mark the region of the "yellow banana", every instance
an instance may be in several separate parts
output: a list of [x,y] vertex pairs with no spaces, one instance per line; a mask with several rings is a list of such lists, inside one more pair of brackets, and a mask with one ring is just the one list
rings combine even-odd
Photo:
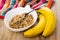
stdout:
[[47,36],[49,35],[54,31],[56,23],[56,18],[53,12],[53,11],[46,7],[44,7],[36,11],[39,12],[45,16],[46,18],[46,22],[47,20],[46,26],[44,30],[42,35],[46,37]]
[[24,36],[28,37],[32,37],[36,36],[42,32],[43,32],[44,29],[46,24],[46,20],[44,16],[41,14],[39,16],[39,23],[37,25],[30,29],[25,32],[24,31]]

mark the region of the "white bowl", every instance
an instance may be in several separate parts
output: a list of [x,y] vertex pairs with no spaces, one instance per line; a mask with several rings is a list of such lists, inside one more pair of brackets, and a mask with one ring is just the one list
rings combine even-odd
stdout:
[[7,28],[11,30],[12,31],[16,32],[23,31],[29,28],[36,22],[37,18],[37,13],[34,11],[30,13],[33,17],[34,20],[32,24],[26,27],[17,29],[12,28],[9,26],[9,22],[15,15],[25,13],[23,12],[28,12],[32,10],[28,5],[24,8],[20,7],[13,9],[6,13],[8,14],[5,15],[4,22]]

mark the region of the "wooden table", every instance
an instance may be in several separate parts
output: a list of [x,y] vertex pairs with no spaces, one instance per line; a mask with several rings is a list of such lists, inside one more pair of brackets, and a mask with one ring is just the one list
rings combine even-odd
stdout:
[[23,36],[23,32],[18,33],[10,31],[11,30],[7,29],[2,19],[0,19],[0,40],[60,40],[60,0],[54,0],[55,2],[52,8],[52,9],[55,13],[56,15],[57,21],[56,25],[57,23],[56,28],[53,34],[48,37],[45,38],[40,35],[34,38],[26,38]]

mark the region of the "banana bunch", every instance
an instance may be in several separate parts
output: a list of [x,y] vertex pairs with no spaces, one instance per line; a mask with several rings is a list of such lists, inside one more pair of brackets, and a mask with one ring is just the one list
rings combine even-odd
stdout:
[[46,7],[42,7],[41,9],[35,11],[40,13],[38,19],[39,17],[39,21],[37,25],[30,29],[24,32],[24,36],[29,37],[34,37],[40,34],[41,33],[43,34],[41,35],[45,37],[48,36],[54,31],[56,23],[56,18],[53,11]]

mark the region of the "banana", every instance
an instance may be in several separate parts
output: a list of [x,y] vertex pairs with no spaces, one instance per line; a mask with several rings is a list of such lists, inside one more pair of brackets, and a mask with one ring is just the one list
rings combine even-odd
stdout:
[[30,29],[25,32],[24,31],[24,36],[27,37],[34,37],[41,33],[41,31],[42,33],[44,29],[46,24],[46,20],[44,16],[41,14],[39,16],[39,23],[37,25]]
[[42,34],[44,37],[48,36],[54,31],[56,23],[56,18],[53,12],[53,11],[46,7],[43,7],[40,9],[36,11],[39,12],[45,16],[46,18],[46,22],[47,20],[45,28]]

